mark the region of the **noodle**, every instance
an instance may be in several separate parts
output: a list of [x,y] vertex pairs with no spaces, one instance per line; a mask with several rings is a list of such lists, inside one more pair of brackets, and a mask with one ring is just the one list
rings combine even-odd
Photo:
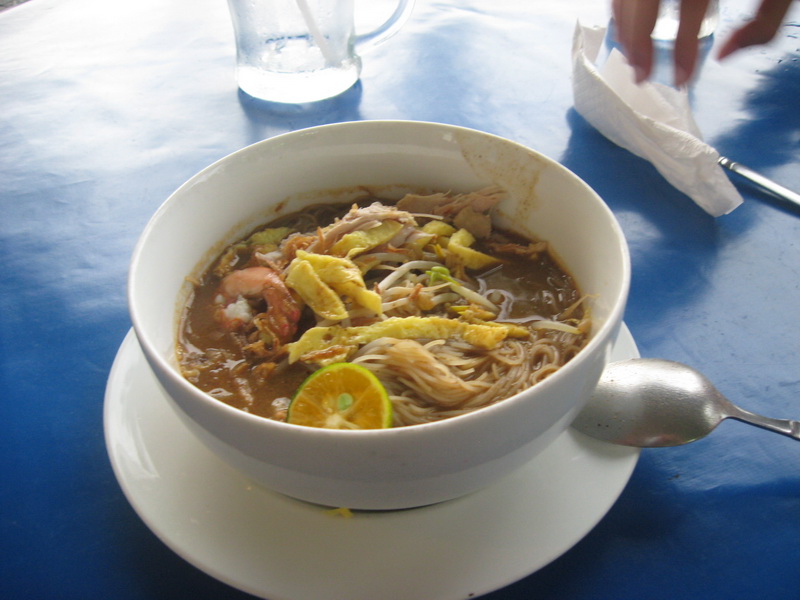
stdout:
[[546,242],[532,242],[490,227],[489,210],[502,196],[498,188],[462,195],[407,196],[394,207],[371,198],[353,207],[322,205],[280,218],[226,249],[214,265],[198,281],[181,323],[178,350],[183,376],[218,399],[252,413],[279,420],[285,418],[288,399],[307,375],[325,365],[345,359],[369,369],[383,382],[393,405],[395,427],[420,424],[465,414],[514,395],[547,378],[574,357],[586,343],[591,321],[573,279],[549,256]]

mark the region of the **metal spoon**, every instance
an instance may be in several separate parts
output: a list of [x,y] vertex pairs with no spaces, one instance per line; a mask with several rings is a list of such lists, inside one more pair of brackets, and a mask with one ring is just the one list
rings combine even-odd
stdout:
[[724,397],[705,376],[684,364],[658,359],[633,359],[608,364],[588,404],[572,424],[574,428],[592,437],[612,443],[637,447],[669,447],[691,442],[710,434],[723,419],[731,418],[800,440],[800,421],[763,417],[737,407]]

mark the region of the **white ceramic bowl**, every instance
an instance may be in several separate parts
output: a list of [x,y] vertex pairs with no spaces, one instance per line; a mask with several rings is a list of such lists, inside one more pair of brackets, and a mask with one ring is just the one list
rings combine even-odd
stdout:
[[[451,499],[485,487],[530,460],[567,428],[590,394],[604,367],[623,316],[631,271],[626,241],[613,215],[596,193],[566,168],[526,147],[482,132],[442,124],[390,121],[364,121],[317,127],[275,137],[237,151],[200,172],[171,195],[147,225],[134,252],[129,277],[129,304],[134,328],[147,359],[185,424],[218,456],[269,489],[318,504],[363,509],[394,509],[418,506]],[[184,278],[206,266],[220,249],[258,224],[329,197],[341,202],[355,186],[372,186],[384,193],[400,192],[404,186],[469,192],[492,183],[503,186],[511,195],[496,208],[497,225],[546,239],[578,282],[581,292],[591,295],[593,330],[588,345],[559,372],[523,393],[473,413],[433,423],[402,428],[356,432],[307,428],[263,419],[229,407],[194,387],[179,374],[175,359],[177,316],[188,289]]]

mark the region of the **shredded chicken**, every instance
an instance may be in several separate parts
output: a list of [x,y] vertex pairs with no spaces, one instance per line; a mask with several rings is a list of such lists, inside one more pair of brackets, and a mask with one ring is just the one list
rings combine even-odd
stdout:
[[409,212],[375,202],[369,206],[360,208],[355,205],[346,215],[321,231],[319,239],[315,241],[306,248],[310,252],[323,253],[345,235],[354,231],[367,229],[379,226],[383,221],[392,219],[404,224],[415,224],[414,218]]
[[452,218],[456,226],[467,230],[477,238],[485,238],[491,231],[491,220],[487,212],[505,197],[505,192],[501,187],[491,186],[478,191],[464,194],[451,195],[442,193],[427,195],[408,194],[397,203],[398,208],[414,213],[435,215]]

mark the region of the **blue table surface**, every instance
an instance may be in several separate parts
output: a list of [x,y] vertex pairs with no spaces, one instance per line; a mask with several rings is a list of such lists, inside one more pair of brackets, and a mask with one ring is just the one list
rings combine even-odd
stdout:
[[[0,512],[0,598],[248,598],[174,555],[137,517],[115,479],[104,445],[102,414],[105,385],[114,356],[130,325],[125,296],[128,261],[137,237],[156,208],[180,184],[208,164],[248,144],[289,130],[345,120],[392,119],[438,121],[476,128],[516,140],[558,160],[594,187],[617,215],[631,246],[633,279],[626,319],[643,355],[686,362],[705,372],[730,399],[753,411],[777,417],[800,417],[800,212],[731,175],[746,202],[732,213],[715,220],[667,183],[652,166],[603,138],[572,108],[570,41],[577,18],[591,24],[607,24],[609,10],[604,0],[420,0],[409,23],[395,37],[365,55],[361,82],[340,97],[311,107],[266,107],[238,93],[233,78],[234,46],[225,2],[208,0],[34,0],[0,13]],[[534,574],[486,596],[493,599],[800,598],[800,446],[796,441],[728,420],[709,437],[681,448],[644,450],[629,483],[607,516],[571,550]],[[800,191],[800,3],[796,3],[774,42],[745,51],[721,64],[709,56],[690,92],[696,119],[710,145],[790,188]],[[755,1],[723,0],[716,45],[750,13]]]

